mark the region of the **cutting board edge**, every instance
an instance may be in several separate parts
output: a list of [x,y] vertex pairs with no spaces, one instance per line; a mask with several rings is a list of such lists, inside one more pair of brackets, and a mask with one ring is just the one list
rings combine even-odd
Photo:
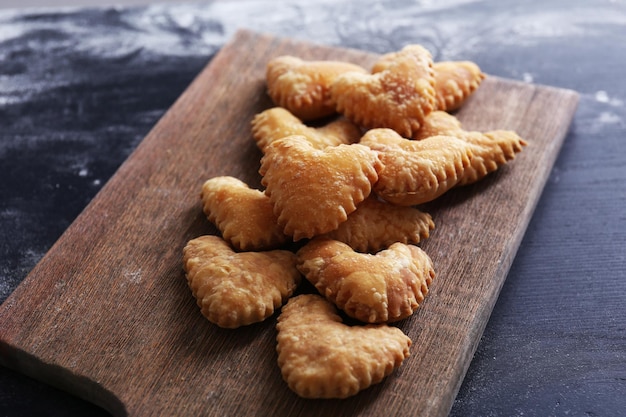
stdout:
[[76,396],[105,410],[116,417],[124,417],[128,415],[125,405],[116,395],[92,379],[72,372],[68,369],[58,365],[45,362],[36,356],[23,349],[12,345],[0,339],[0,365],[55,388]]
[[[474,320],[475,327],[467,339],[471,342],[466,345],[467,349],[459,358],[458,363],[462,365],[455,385],[452,389],[452,398],[447,409],[443,415],[448,415],[451,411],[456,397],[466,376],[474,356],[500,295],[524,238],[549,179],[549,174],[543,175],[543,183],[536,190],[531,203],[526,208],[527,214],[524,221],[518,224],[519,231],[509,243],[510,251],[503,251],[509,254],[501,265],[501,270],[504,278],[500,281],[491,304],[482,306],[484,320]],[[580,100],[580,94],[575,90],[540,84],[531,84],[535,88],[557,92],[568,95],[568,112],[571,116],[568,123],[565,123],[563,128],[552,143],[556,148],[552,154],[550,162],[547,166],[552,170],[571,129]],[[493,77],[511,84],[526,85],[526,82],[495,76]]]

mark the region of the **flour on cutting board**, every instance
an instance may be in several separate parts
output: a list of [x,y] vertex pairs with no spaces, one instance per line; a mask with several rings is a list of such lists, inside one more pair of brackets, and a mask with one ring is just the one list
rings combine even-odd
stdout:
[[140,267],[139,269],[133,270],[125,270],[123,274],[126,279],[127,279],[129,283],[134,284],[140,284],[142,280],[142,271]]

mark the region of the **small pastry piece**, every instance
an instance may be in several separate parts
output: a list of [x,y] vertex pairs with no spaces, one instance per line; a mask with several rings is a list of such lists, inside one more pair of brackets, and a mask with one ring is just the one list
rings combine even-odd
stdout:
[[469,165],[475,146],[463,140],[450,136],[434,136],[420,141],[404,139],[391,129],[374,129],[367,132],[361,139],[360,143],[369,147],[374,150],[379,152],[379,157],[385,167],[374,187],[375,193],[383,199],[393,204],[404,206],[418,205],[435,199],[459,183]]
[[474,145],[473,155],[470,161],[470,168],[466,170],[458,186],[470,184],[482,179],[490,173],[495,171],[501,166],[514,159],[517,153],[521,152],[528,143],[514,132],[507,130],[495,130],[483,133],[477,132],[470,132],[460,137],[465,141]]
[[283,307],[277,323],[277,343],[278,363],[283,377],[292,391],[303,398],[346,398],[380,382],[402,364],[410,354],[411,339],[398,328],[384,325],[349,326],[343,323],[334,306],[318,295],[304,294],[290,299],[288,303]]
[[435,275],[432,262],[426,253],[417,246],[400,243],[394,243],[387,249],[379,252],[375,255],[358,253],[345,243],[334,240],[319,237],[310,241],[297,252],[298,261],[297,266],[301,272],[317,289],[320,293],[351,317],[369,323],[395,322],[411,315],[422,302]]
[[404,137],[412,137],[419,129],[426,115],[435,109],[436,104],[434,75],[431,54],[420,45],[408,45],[400,51],[380,58],[385,62],[384,69],[373,74],[366,74],[354,72],[340,75],[331,86],[331,96],[337,105],[337,110],[354,123],[370,128],[391,128]]
[[289,110],[294,115],[304,121],[309,121],[335,114],[335,105],[329,93],[329,88],[338,75],[348,72],[354,72],[367,73],[365,69],[357,65],[339,61],[306,61],[296,57],[285,55],[273,59],[268,62],[266,73],[267,90],[274,103]]
[[282,232],[282,228],[278,226],[277,219],[273,212],[273,206],[268,197],[263,191],[252,189],[242,181],[233,177],[221,176],[207,180],[202,187],[201,197],[204,211],[210,221],[215,224],[222,234],[222,237],[238,250],[243,251],[275,249],[291,239]]
[[347,244],[357,252],[377,252],[388,247],[392,244],[398,242],[409,244],[417,244],[422,240],[429,237],[430,232],[434,227],[434,223],[430,215],[415,208],[392,205],[377,199],[374,195],[370,197],[358,205],[357,210],[349,215],[347,221],[339,225],[338,229],[325,234],[324,237],[341,241]]
[[415,140],[422,140],[434,136],[458,136],[459,132],[463,132],[460,121],[454,116],[444,111],[432,111],[425,119],[421,128],[414,137]]
[[360,128],[343,118],[338,119],[318,128],[310,127],[305,124],[287,110],[281,107],[276,107],[264,111],[256,115],[252,122],[252,130],[253,138],[263,153],[269,143],[287,136],[296,135],[304,136],[316,149],[322,149],[328,146],[337,146],[341,144],[349,144],[357,142],[361,136],[361,132]]
[[453,111],[458,109],[479,86],[485,77],[478,65],[470,61],[445,61],[434,63],[433,66],[435,77],[435,87],[437,99],[437,104],[436,109],[444,111]]
[[356,206],[370,194],[373,185],[378,179],[378,174],[383,168],[376,153],[367,147],[357,144],[328,147],[322,150],[315,149],[303,136],[290,136],[273,142],[267,148],[261,162],[260,173],[263,177],[262,182],[274,207],[274,212],[285,234],[292,236],[295,241],[325,233],[337,228],[341,222],[346,221],[348,214],[356,210]]
[[461,179],[457,185],[464,185],[476,182],[506,163],[515,158],[517,153],[521,152],[527,142],[514,132],[509,130],[495,130],[486,132],[470,131],[464,130],[459,120],[454,116],[442,111],[435,111],[428,116],[416,139],[421,140],[431,136],[444,135],[453,136],[475,145],[473,149],[469,167],[465,170]]
[[290,297],[300,282],[301,276],[295,266],[295,256],[292,252],[280,250],[261,252],[248,252],[236,253],[222,238],[207,235],[199,237],[188,242],[183,251],[183,264],[189,286],[203,315],[211,322],[223,328],[234,328],[262,321],[268,317]]
[[[470,61],[443,61],[433,63],[436,97],[436,109],[446,111],[452,111],[458,109],[465,101],[479,86],[485,76],[476,64]],[[374,65],[372,71],[374,73],[380,72],[388,68],[397,53],[391,53],[382,56]]]

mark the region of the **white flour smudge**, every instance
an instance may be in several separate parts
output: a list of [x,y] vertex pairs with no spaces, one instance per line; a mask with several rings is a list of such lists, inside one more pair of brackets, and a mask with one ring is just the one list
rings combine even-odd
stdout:
[[140,267],[138,270],[132,271],[127,271],[123,274],[128,280],[129,282],[133,284],[137,284],[141,283],[142,279],[142,271]]
[[608,104],[615,107],[620,107],[624,105],[623,101],[618,98],[611,98],[606,91],[602,90],[600,90],[595,93],[595,99],[597,102],[604,103]]
[[610,112],[601,112],[598,117],[597,116],[596,122],[600,124],[617,124],[622,122],[622,118],[618,115],[614,113]]
[[532,83],[534,80],[534,79],[533,75],[527,72],[526,72],[522,74],[522,78],[524,82],[528,83]]

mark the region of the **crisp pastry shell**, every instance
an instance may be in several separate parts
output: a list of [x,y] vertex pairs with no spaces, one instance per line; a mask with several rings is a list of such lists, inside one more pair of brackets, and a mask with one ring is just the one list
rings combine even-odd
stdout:
[[392,244],[398,242],[409,244],[416,244],[429,237],[431,231],[435,225],[430,215],[413,207],[405,207],[390,204],[380,200],[374,196],[371,196],[358,205],[357,210],[349,215],[347,221],[340,224],[337,229],[324,235],[324,237],[344,242],[357,252],[377,252],[388,247]]
[[295,116],[286,109],[281,107],[274,107],[259,113],[252,119],[252,135],[259,149],[264,152],[266,147],[272,142],[283,138],[287,136],[298,135],[305,137],[316,149],[322,149],[328,146],[337,146],[341,144],[349,144],[357,142],[361,136],[361,129],[344,118],[340,118],[318,127],[312,127],[308,126],[301,120]]
[[474,145],[453,136],[435,136],[419,141],[405,139],[392,130],[388,129],[372,129],[363,136],[360,143],[365,145],[378,152],[379,156],[385,167],[374,187],[374,192],[385,201],[402,206],[409,206],[421,204],[434,200],[455,186],[460,182],[465,171],[470,164]]
[[464,185],[478,181],[508,162],[514,159],[519,152],[527,145],[527,141],[520,137],[516,132],[509,130],[495,130],[484,132],[464,130],[460,121],[455,116],[443,111],[435,111],[428,116],[416,139],[420,140],[439,135],[453,136],[463,140],[473,146],[472,155],[469,166],[465,170],[457,186]]
[[470,61],[444,61],[440,62],[435,62],[433,66],[435,77],[435,86],[437,102],[436,109],[444,111],[454,111],[460,108],[471,95],[477,90],[481,83],[486,77],[477,64]]
[[274,103],[289,110],[294,115],[304,121],[310,121],[335,114],[335,104],[330,94],[330,87],[337,77],[346,72],[355,72],[366,73],[365,69],[355,64],[341,61],[308,61],[294,56],[284,55],[272,59],[267,63],[266,74],[267,92]]
[[316,149],[303,137],[294,135],[272,142],[267,148],[261,162],[260,172],[265,190],[273,205],[275,214],[285,234],[292,236],[295,241],[320,235],[335,229],[356,209],[358,204],[370,195],[373,183],[377,181],[379,171],[383,170],[383,166],[379,160],[377,153],[365,146],[357,144],[328,147],[322,150]]
[[[475,91],[486,77],[477,64],[470,61],[443,61],[439,62],[433,62],[434,86],[436,94],[436,103],[435,107],[437,110],[452,111],[459,109],[464,103]],[[374,65],[372,69],[373,74],[386,70],[391,64],[396,57],[397,52],[382,55]]]
[[391,128],[404,137],[412,137],[419,129],[426,115],[435,109],[436,104],[434,75],[431,54],[420,45],[408,45],[400,51],[384,57],[386,67],[381,71],[370,74],[351,72],[340,75],[331,86],[331,95],[337,106],[337,111],[356,124],[369,128]]
[[390,323],[409,317],[421,304],[435,275],[432,261],[426,253],[417,246],[395,243],[388,248],[374,255],[355,252],[351,247],[339,241],[319,237],[310,241],[297,252],[297,267],[309,282],[313,284],[320,293],[349,316],[366,323]]
[[278,226],[277,219],[273,212],[273,206],[268,197],[263,191],[252,189],[244,182],[236,178],[228,176],[213,177],[203,183],[201,197],[204,212],[209,220],[216,225],[223,238],[239,251],[264,250],[275,249],[288,242],[290,238],[282,232],[282,228]]
[[292,298],[282,309],[277,321],[277,343],[278,363],[282,376],[292,391],[304,398],[347,398],[381,381],[399,367],[410,354],[411,339],[398,328],[385,325],[373,325],[349,326],[343,323],[334,306],[318,295],[304,294]]
[[294,253],[284,250],[277,250],[262,252],[236,252],[219,236],[205,235],[189,241],[183,251],[183,264],[188,284],[203,315],[211,322],[223,328],[236,328],[265,320],[291,296],[301,281],[301,276],[295,265],[296,258]]

